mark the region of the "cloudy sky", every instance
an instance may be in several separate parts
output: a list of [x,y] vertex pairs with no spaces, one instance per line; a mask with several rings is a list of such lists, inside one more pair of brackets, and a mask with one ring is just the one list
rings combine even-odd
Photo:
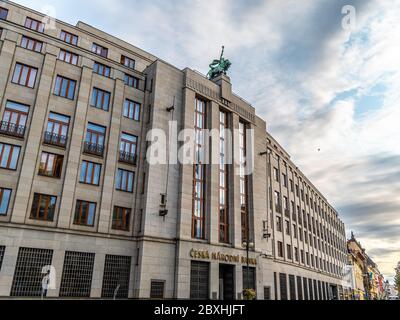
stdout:
[[[318,0],[285,0],[254,0],[250,1],[212,0],[148,1],[110,0],[17,0],[17,2],[43,12],[53,7],[58,18],[73,24],[81,20],[127,41],[181,68],[188,66],[205,74],[212,59],[219,57],[221,44],[226,46],[225,54],[233,63],[230,73],[235,91],[253,104],[259,114],[267,121],[268,129],[288,151],[294,161],[337,209],[346,224],[348,232],[353,231],[386,276],[392,276],[396,262],[400,259],[400,25],[400,0]],[[356,20],[351,20],[350,29],[342,27],[343,5],[353,5],[356,11]]]

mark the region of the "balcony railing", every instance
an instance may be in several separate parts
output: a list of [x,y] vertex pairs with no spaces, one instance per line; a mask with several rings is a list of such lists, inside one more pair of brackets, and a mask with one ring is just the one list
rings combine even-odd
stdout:
[[44,135],[44,143],[53,145],[61,147],[65,147],[67,142],[67,137],[62,135],[60,135],[50,132],[46,131]]
[[136,154],[128,153],[129,152],[120,151],[119,154],[119,161],[134,165],[136,165]]
[[21,138],[23,138],[25,133],[25,126],[17,125],[13,123],[4,121],[2,121],[0,127],[0,132],[4,134]]
[[99,156],[103,156],[104,148],[104,146],[102,145],[95,144],[88,142],[84,142],[84,152],[90,154],[96,155]]

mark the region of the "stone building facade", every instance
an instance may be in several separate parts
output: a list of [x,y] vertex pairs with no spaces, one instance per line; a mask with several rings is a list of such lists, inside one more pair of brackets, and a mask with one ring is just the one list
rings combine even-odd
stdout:
[[[230,78],[223,74],[212,80],[189,68],[181,70],[136,47],[81,22],[75,26],[47,18],[39,13],[8,1],[0,2],[0,297],[38,297],[42,294],[49,298],[108,298],[241,299],[244,288],[254,288],[258,299],[340,299],[343,291],[342,271],[347,258],[345,228],[336,211],[291,160],[289,155],[267,131],[266,122],[257,116],[254,107],[233,93]],[[152,129],[163,130],[169,147],[175,138],[171,123],[176,123],[176,130],[229,129],[238,131],[231,136],[219,134],[219,146],[212,146],[207,156],[217,158],[217,163],[181,164],[166,156],[167,163],[149,163],[146,153],[150,146],[146,138]],[[202,153],[202,138],[196,134],[195,152]],[[48,291],[42,291],[42,281],[47,274],[50,278]],[[229,141],[238,146],[232,152],[225,148]],[[252,163],[252,173],[244,174],[245,167]],[[229,156],[237,161],[232,164],[223,161]]]

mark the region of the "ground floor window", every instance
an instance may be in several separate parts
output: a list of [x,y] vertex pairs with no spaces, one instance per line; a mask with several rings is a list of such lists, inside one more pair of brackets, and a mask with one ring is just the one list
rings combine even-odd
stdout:
[[66,251],[65,255],[64,264],[61,281],[60,292],[60,297],[90,297],[91,288],[95,254],[93,253],[76,252]]
[[111,298],[113,297],[118,298],[128,298],[129,281],[130,277],[131,261],[131,256],[106,255],[105,260],[103,280],[102,289],[102,297]]
[[256,290],[256,269],[253,267],[251,267],[243,266],[243,289],[253,289],[255,292]]
[[151,280],[150,294],[150,298],[153,299],[164,299],[165,283],[165,281],[161,280]]
[[209,263],[196,261],[191,261],[190,285],[190,299],[209,299]]
[[281,273],[279,274],[280,288],[280,296],[281,300],[286,300],[288,299],[287,290],[287,275],[283,273]]
[[51,265],[53,250],[30,248],[19,248],[12,286],[11,291],[11,296],[32,297],[40,297],[42,294],[46,296],[46,292],[42,292],[42,281],[45,275],[42,272],[43,267]]

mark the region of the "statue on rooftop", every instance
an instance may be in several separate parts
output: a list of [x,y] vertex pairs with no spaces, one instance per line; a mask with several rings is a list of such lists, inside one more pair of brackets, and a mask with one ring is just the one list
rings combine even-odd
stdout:
[[214,58],[213,62],[209,65],[210,69],[207,75],[207,79],[212,79],[221,74],[226,74],[227,70],[231,67],[231,62],[223,57],[224,50],[224,46],[222,46],[222,50],[221,55],[219,60],[215,59]]

